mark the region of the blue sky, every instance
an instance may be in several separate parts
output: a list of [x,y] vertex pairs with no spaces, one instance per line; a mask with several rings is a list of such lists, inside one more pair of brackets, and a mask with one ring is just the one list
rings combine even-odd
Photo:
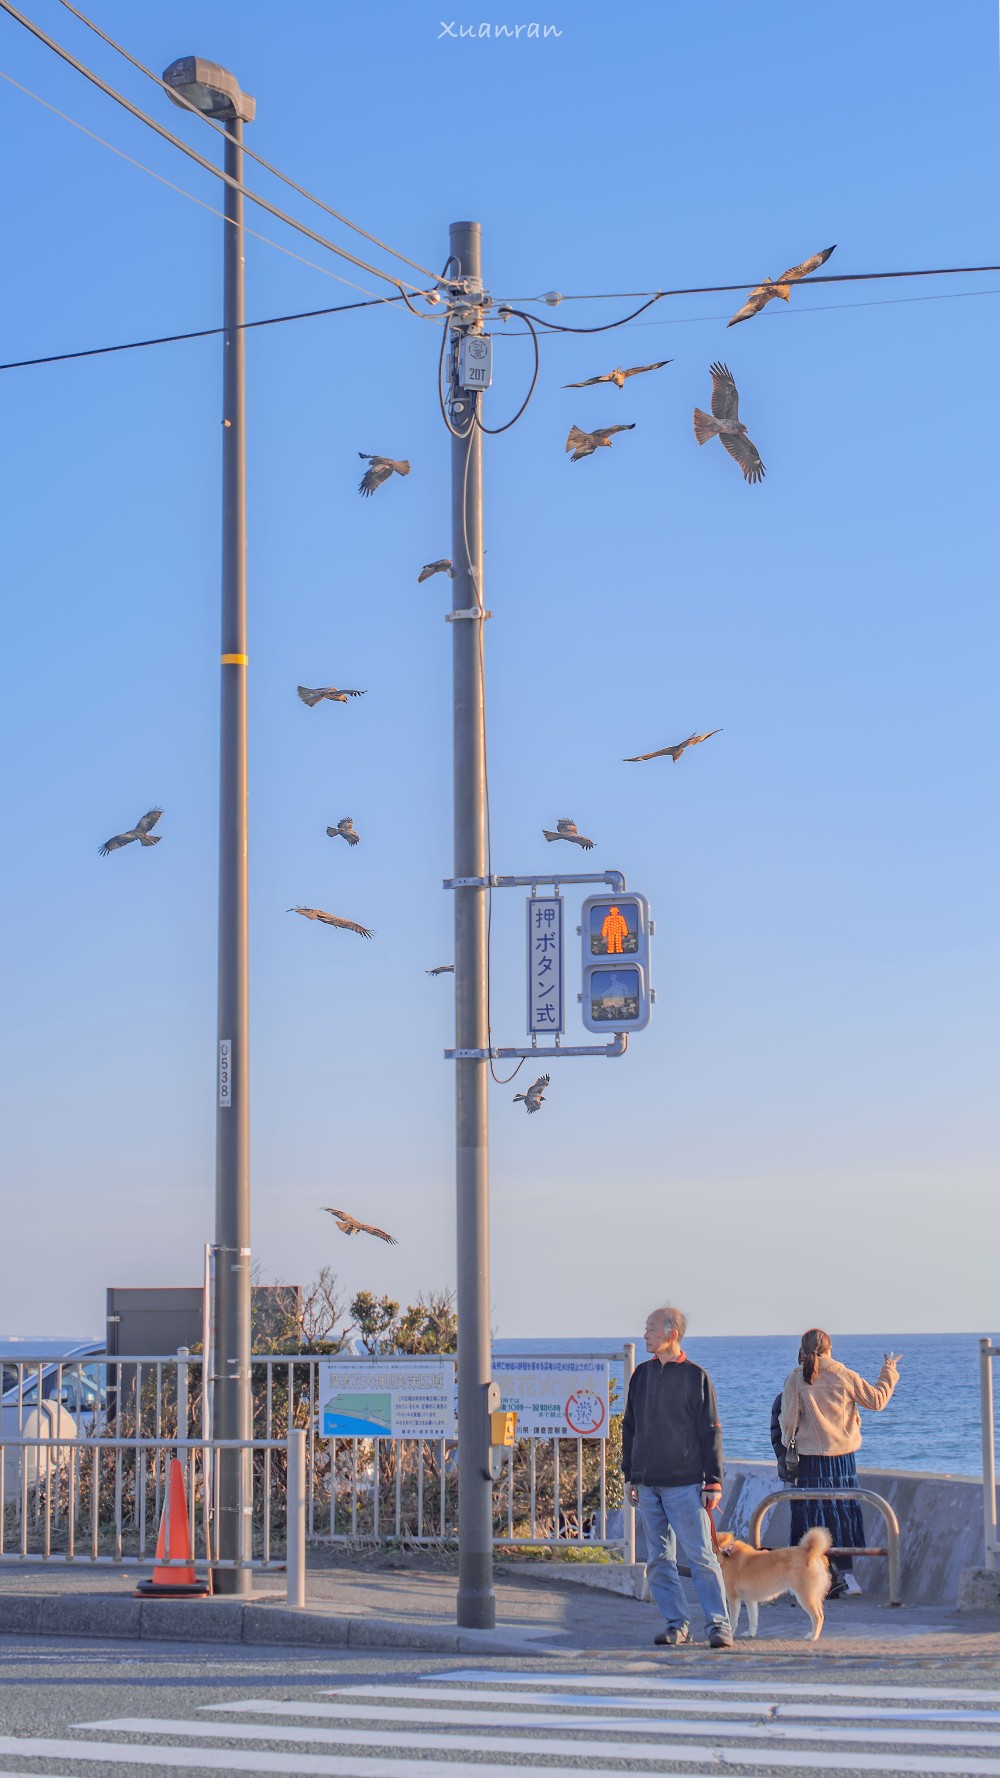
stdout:
[[[526,1120],[510,1086],[492,1089],[494,1325],[501,1334],[621,1334],[666,1296],[688,1307],[694,1332],[986,1328],[994,1311],[995,1210],[996,780],[995,347],[1000,275],[806,289],[727,333],[739,297],[675,298],[616,334],[545,338],[540,386],[523,420],[486,449],[487,672],[494,869],[554,868],[540,829],[569,814],[652,904],[657,1009],[624,1060],[558,1063],[543,1114]],[[3,1332],[99,1330],[106,1286],[194,1282],[213,1222],[220,390],[220,342],[209,340],[2,374],[7,605],[2,711],[9,860],[0,885],[5,943]],[[628,292],[759,279],[832,242],[831,272],[996,263],[997,21],[992,3],[813,6],[539,4],[549,41],[441,41],[441,19],[519,23],[536,15],[509,0],[360,6],[229,4],[101,1],[97,21],[157,71],[187,52],[223,61],[259,102],[249,145],[422,265],[443,265],[453,218],[482,221],[486,280],[496,294]],[[412,1295],[453,1281],[451,982],[423,971],[451,957],[450,649],[445,578],[415,584],[421,563],[449,552],[449,447],[434,397],[437,329],[389,309],[253,331],[248,337],[254,1249],[264,1277],[305,1281],[329,1261],[344,1284]],[[216,324],[221,308],[221,222],[5,85],[6,360]],[[4,18],[0,66],[26,87],[211,205],[222,188]],[[748,488],[719,446],[697,449],[690,426],[716,356],[731,364],[768,479]],[[31,0],[35,20],[208,157],[219,145],[51,0]],[[348,302],[358,292],[250,239],[248,317]],[[494,1036],[522,1041],[522,900],[496,895]],[[516,410],[531,374],[527,342],[499,340],[488,423]],[[394,263],[254,168],[248,183],[384,270]],[[363,503],[356,494],[359,449],[410,457],[414,472]],[[318,1207],[331,1201],[395,1230],[397,1249],[347,1244]],[[159,801],[163,845],[98,858],[98,845]],[[611,451],[570,466],[566,429],[635,420]],[[669,368],[617,390],[563,391],[569,380],[666,356]],[[372,945],[285,915],[294,902],[329,907],[375,928]],[[725,732],[681,760],[624,767],[622,758],[715,726]],[[367,686],[357,704],[303,709],[297,683]],[[351,267],[252,212],[249,224],[351,280]],[[567,301],[554,318],[592,326],[636,305]],[[324,829],[349,812],[364,838],[351,852]]]

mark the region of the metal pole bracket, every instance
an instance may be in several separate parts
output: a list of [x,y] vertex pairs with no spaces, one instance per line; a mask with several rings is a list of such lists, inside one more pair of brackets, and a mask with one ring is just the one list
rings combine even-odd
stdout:
[[491,611],[476,606],[454,610],[445,614],[445,622],[452,622],[462,620],[485,621],[490,619],[493,615]]

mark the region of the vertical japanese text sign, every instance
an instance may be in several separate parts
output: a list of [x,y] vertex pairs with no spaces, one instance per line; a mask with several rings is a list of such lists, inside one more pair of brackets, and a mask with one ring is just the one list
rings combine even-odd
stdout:
[[528,1035],[564,1032],[563,911],[564,904],[561,897],[531,897],[527,902]]

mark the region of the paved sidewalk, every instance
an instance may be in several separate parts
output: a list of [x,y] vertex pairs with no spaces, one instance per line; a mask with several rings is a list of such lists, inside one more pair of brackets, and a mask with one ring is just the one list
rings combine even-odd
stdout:
[[[706,1651],[702,1642],[668,1653],[652,1649],[660,1618],[652,1604],[548,1577],[542,1566],[529,1572],[497,1573],[497,1628],[494,1632],[461,1630],[455,1626],[455,1574],[411,1567],[329,1568],[308,1573],[306,1608],[295,1612],[286,1606],[281,1576],[255,1574],[253,1600],[137,1600],[130,1595],[142,1573],[38,1564],[0,1566],[0,1634],[99,1636],[197,1642],[314,1646],[575,1657],[598,1651],[681,1663]],[[806,1615],[788,1598],[762,1608],[757,1641],[739,1640],[733,1655],[715,1657],[724,1661],[820,1661],[850,1670],[854,1664],[929,1667],[958,1664],[1000,1688],[1000,1617],[928,1607],[896,1608],[863,1596],[830,1603],[820,1643],[805,1643]],[[698,1631],[698,1612],[692,1595],[692,1623]]]

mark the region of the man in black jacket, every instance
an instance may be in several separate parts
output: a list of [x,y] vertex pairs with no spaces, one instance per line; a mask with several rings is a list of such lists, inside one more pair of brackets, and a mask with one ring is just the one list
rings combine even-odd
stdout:
[[623,1474],[631,1502],[638,1507],[645,1535],[649,1588],[665,1620],[665,1629],[654,1640],[661,1645],[677,1645],[691,1641],[686,1599],[676,1562],[678,1537],[686,1557],[705,1620],[706,1635],[712,1648],[732,1648],[733,1640],[721,1567],[713,1546],[711,1513],[721,1500],[723,1470],[721,1433],[714,1387],[704,1370],[688,1361],[681,1347],[687,1317],[671,1306],[652,1311],[646,1322],[645,1343],[651,1359],[638,1367],[631,1378],[623,1424]]

